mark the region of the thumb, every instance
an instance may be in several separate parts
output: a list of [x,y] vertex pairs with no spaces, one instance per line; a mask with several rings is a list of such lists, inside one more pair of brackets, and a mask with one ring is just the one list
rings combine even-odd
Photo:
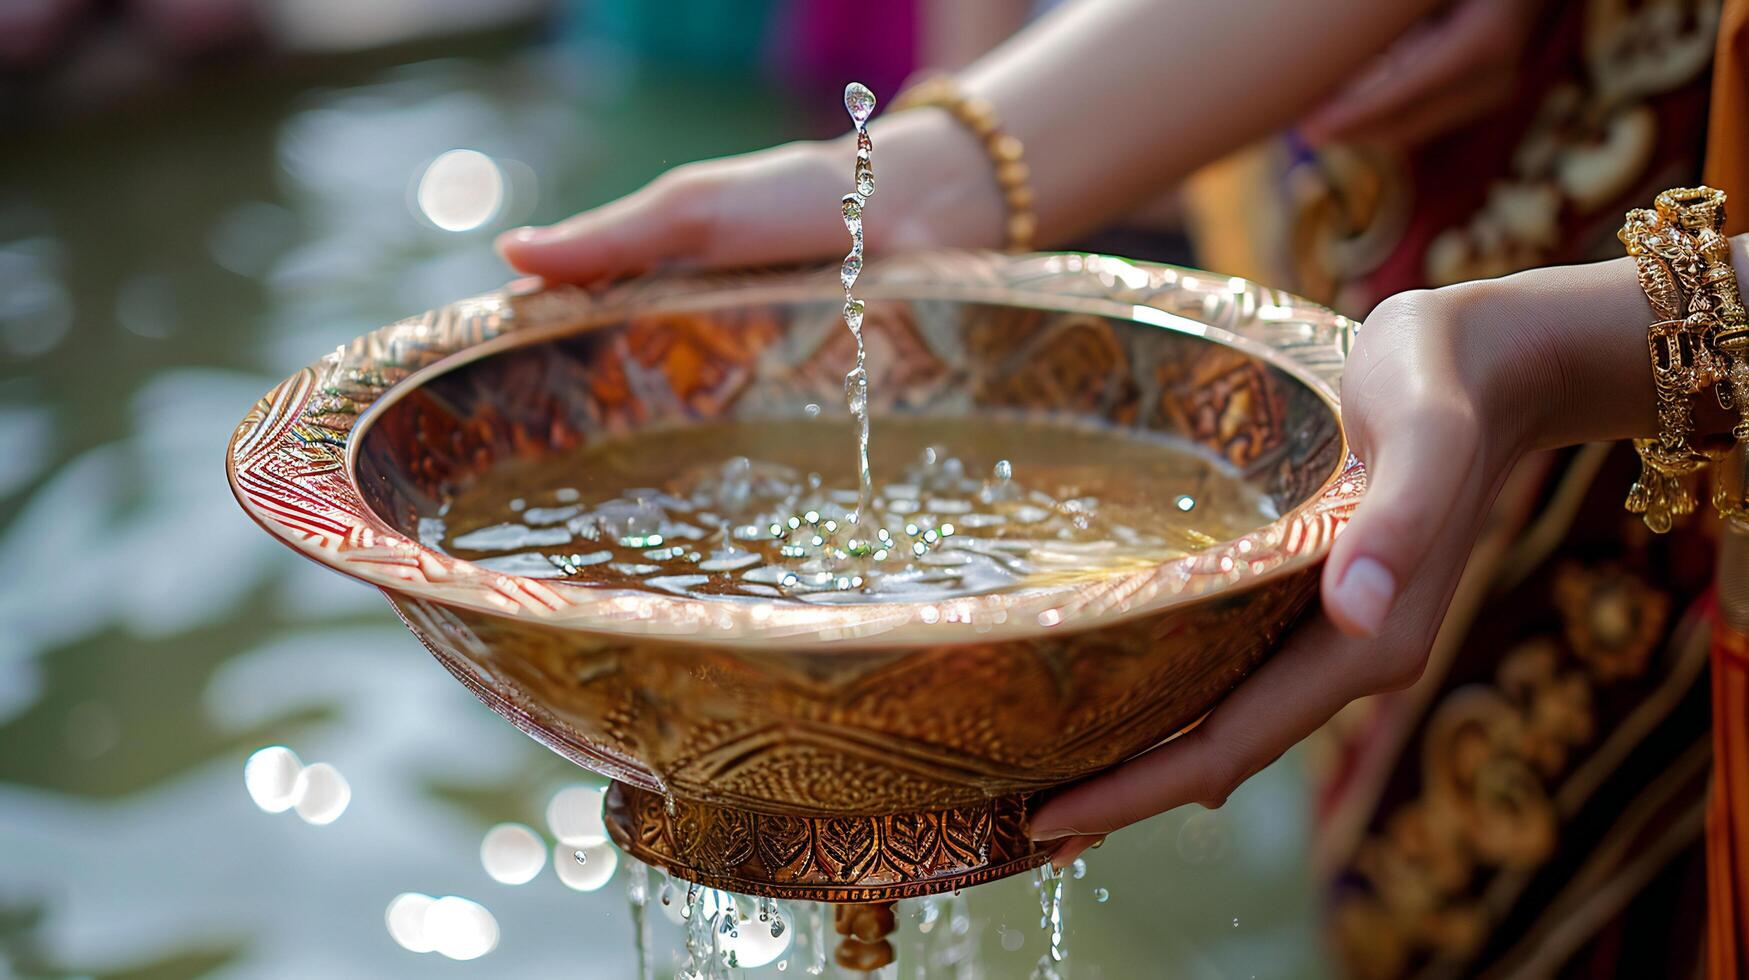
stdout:
[[1462,516],[1452,513],[1460,501],[1471,497],[1464,490],[1483,470],[1474,416],[1464,411],[1443,408],[1402,415],[1383,425],[1368,426],[1358,450],[1368,469],[1369,486],[1353,517],[1332,548],[1323,573],[1322,590],[1325,612],[1343,632],[1361,636],[1376,636],[1405,587],[1431,553],[1441,533]]

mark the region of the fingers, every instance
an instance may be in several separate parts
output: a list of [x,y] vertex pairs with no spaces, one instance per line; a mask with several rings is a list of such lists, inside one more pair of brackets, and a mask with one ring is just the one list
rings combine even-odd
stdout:
[[[1029,833],[1034,840],[1057,840],[1072,836],[1088,840],[1188,802],[1220,803],[1238,785],[1325,722],[1344,704],[1371,689],[1375,679],[1357,666],[1368,641],[1343,636],[1322,616],[1293,635],[1288,644],[1245,681],[1196,729],[1125,764],[1067,790],[1048,801],[1031,819]],[[1053,860],[1063,860],[1064,846]]]
[[1064,866],[1104,834],[1189,802],[1217,807],[1238,786],[1319,727],[1346,704],[1364,695],[1406,687],[1421,675],[1430,641],[1437,631],[1481,520],[1473,513],[1440,523],[1434,546],[1421,573],[1409,582],[1378,638],[1347,635],[1322,613],[1294,633],[1285,646],[1229,695],[1203,723],[1190,732],[1116,768],[1073,787],[1046,802],[1032,817],[1028,833],[1033,840],[1060,841],[1052,862]]
[[1414,61],[1414,52],[1439,43],[1440,29],[1423,25],[1406,34],[1335,93],[1301,120],[1298,127],[1300,135],[1313,145],[1351,139],[1357,129],[1386,118],[1414,99],[1418,93],[1404,91],[1402,86],[1401,69],[1406,60]]
[[1404,37],[1386,53],[1378,65],[1363,74],[1361,79],[1307,117],[1300,126],[1303,136],[1315,145],[1340,140],[1358,139],[1363,131],[1376,134],[1394,120],[1410,115],[1416,106],[1476,83],[1479,77],[1502,73],[1511,66],[1502,62],[1518,46],[1520,27],[1514,0],[1466,0],[1441,21]]
[[1399,113],[1358,121],[1341,135],[1341,140],[1407,149],[1443,135],[1481,116],[1491,109],[1504,103],[1512,92],[1514,81],[1510,74],[1498,73],[1475,79],[1466,79],[1404,107]]
[[1089,849],[1101,846],[1106,835],[1080,835],[1065,838],[1055,842],[1051,854],[1051,862],[1053,867],[1059,870],[1066,868]]
[[1323,570],[1323,609],[1191,732],[1048,800],[1033,817],[1028,833],[1036,840],[1065,841],[1053,855],[1059,861],[1076,852],[1083,837],[1102,834],[1188,802],[1218,805],[1237,786],[1328,720],[1341,707],[1359,696],[1406,687],[1418,678],[1482,522],[1516,449],[1511,439],[1483,431],[1484,421],[1499,427],[1502,421],[1475,392],[1486,386],[1469,379],[1455,332],[1466,323],[1449,291],[1402,294],[1380,305],[1368,319],[1343,374],[1344,422],[1353,447],[1369,467],[1371,485],[1335,544]]
[[503,234],[496,243],[507,262],[519,271],[552,281],[585,283],[631,275],[680,256],[697,247],[706,220],[697,210],[708,205],[685,199],[686,189],[676,188],[674,180],[659,180],[636,193],[550,226],[521,228]]
[[[500,237],[497,247],[514,268],[552,281],[586,283],[633,275],[665,264],[716,267],[750,266],[812,260],[844,254],[851,243],[842,219],[840,201],[850,185],[850,152],[828,144],[791,144],[754,153],[677,168],[636,193],[551,226],[516,229]],[[867,219],[870,235],[878,235],[887,219],[876,202]]]
[[[1368,466],[1369,485],[1351,521],[1337,539],[1324,568],[1322,586],[1324,611],[1346,634],[1372,637],[1380,632],[1403,587],[1425,569],[1441,534],[1457,523],[1474,522],[1477,498],[1487,491],[1476,486],[1483,468],[1476,423],[1460,405],[1448,404],[1396,409],[1402,402],[1389,403],[1370,413],[1355,435],[1359,453]],[[1455,513],[1461,500],[1467,502],[1463,514]]]

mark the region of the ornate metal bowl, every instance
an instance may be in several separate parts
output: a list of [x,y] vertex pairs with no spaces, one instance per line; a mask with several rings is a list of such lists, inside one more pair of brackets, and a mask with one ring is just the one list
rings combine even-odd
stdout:
[[881,414],[1000,411],[1171,432],[1218,452],[1274,501],[1281,518],[1193,555],[1080,582],[940,601],[834,605],[742,598],[704,599],[502,575],[420,545],[416,527],[448,492],[509,458],[564,452],[604,435],[740,414],[764,418],[840,402],[850,346],[837,314],[842,294],[830,270],[642,280],[599,291],[517,285],[373,331],[283,382],[248,412],[229,444],[228,474],[241,505],[268,531],[312,559],[381,589],[411,630],[483,702],[553,750],[616,781],[608,802],[610,831],[627,852],[689,880],[746,893],[843,902],[877,901],[974,885],[1045,861],[1023,835],[1027,797],[1125,760],[1190,726],[1264,657],[1314,596],[1317,566],[1364,488],[1339,424],[1335,385],[1354,325],[1322,308],[1239,280],[1098,256],[946,252],[872,264],[863,280],[877,439]]

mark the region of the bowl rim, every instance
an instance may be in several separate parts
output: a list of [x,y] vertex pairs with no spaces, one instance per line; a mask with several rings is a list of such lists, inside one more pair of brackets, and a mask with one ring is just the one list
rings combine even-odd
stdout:
[[[698,598],[636,589],[560,583],[494,571],[425,546],[383,520],[358,492],[357,457],[363,436],[388,408],[422,383],[475,360],[623,319],[628,314],[671,313],[723,305],[723,299],[839,299],[835,267],[648,277],[590,289],[526,280],[373,330],[294,374],[263,396],[236,427],[227,446],[226,474],[240,506],[263,528],[305,557],[398,597],[569,630],[687,645],[810,648],[836,644],[863,648],[993,642],[1057,630],[1074,633],[1197,601],[1215,592],[1240,593],[1320,563],[1365,491],[1366,477],[1340,425],[1338,380],[1358,324],[1316,304],[1232,276],[1083,252],[1014,254],[940,249],[871,261],[862,279],[864,298],[952,299],[1103,316],[1198,336],[1239,350],[1295,378],[1326,404],[1338,421],[1336,464],[1318,487],[1276,519],[1244,535],[1153,566],[1046,586],[944,599],[825,604],[744,597]],[[1203,314],[1195,318],[1168,309],[1167,298],[1199,300]]]

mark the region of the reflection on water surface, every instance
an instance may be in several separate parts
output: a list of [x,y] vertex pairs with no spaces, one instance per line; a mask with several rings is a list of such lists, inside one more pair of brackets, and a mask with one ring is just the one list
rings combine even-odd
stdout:
[[[600,840],[598,781],[545,751],[480,706],[430,659],[375,595],[300,561],[252,527],[229,499],[218,454],[236,420],[274,380],[366,329],[502,281],[489,237],[514,222],[551,218],[629,190],[668,163],[778,141],[796,132],[795,108],[739,80],[702,107],[683,79],[642,79],[541,49],[506,56],[382,67],[318,91],[260,80],[11,137],[0,167],[0,717],[0,961],[16,975],[135,977],[633,976],[635,928],[626,889],[647,889],[656,975],[671,975],[682,953],[684,888],[641,876]],[[1304,793],[1291,761],[1249,783],[1222,812],[1176,812],[1114,838],[1063,884],[1071,977],[1308,975],[1318,956],[1304,858]],[[901,910],[903,976],[1024,976],[1047,948],[1038,896],[1024,877]],[[808,908],[746,905],[738,957],[755,975],[808,974],[820,944]]]

